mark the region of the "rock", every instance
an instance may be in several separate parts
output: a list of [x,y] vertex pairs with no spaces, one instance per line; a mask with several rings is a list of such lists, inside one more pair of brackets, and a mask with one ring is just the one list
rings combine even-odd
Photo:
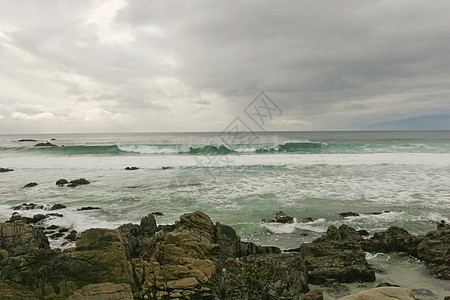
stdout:
[[83,178],[81,178],[79,179],[73,180],[69,182],[68,186],[73,187],[75,187],[79,185],[86,185],[91,183],[87,180]]
[[19,139],[18,142],[37,142],[37,140],[33,139]]
[[3,249],[1,250],[0,251],[0,261],[4,259],[8,258],[9,255],[7,251]]
[[137,170],[140,168],[136,167],[126,167],[125,170]]
[[52,210],[57,210],[66,208],[66,206],[62,204],[55,204],[49,209]]
[[13,169],[5,168],[0,168],[0,173],[8,172],[15,171]]
[[20,220],[9,223],[0,223],[0,249],[6,250],[9,254],[9,256],[14,256],[26,253],[34,249],[49,249],[49,243],[45,235],[41,229],[35,228]]
[[34,215],[32,218],[32,221],[28,223],[30,223],[34,224],[47,218],[49,217],[46,215],[40,214],[36,214],[38,215]]
[[82,207],[76,210],[79,211],[93,210],[97,210],[102,208],[96,207],[86,206],[88,207]]
[[55,217],[63,217],[63,214],[57,213],[50,213],[48,214],[47,215],[47,216],[52,217],[52,216]]
[[163,166],[162,169],[163,170],[173,169],[173,167],[167,167]]
[[315,290],[299,296],[298,300],[324,300],[322,291],[316,290]]
[[221,296],[221,299],[291,299],[309,291],[306,281],[306,269],[302,257],[298,254],[269,254],[271,255],[249,256],[239,259],[230,258],[224,261],[217,269],[217,273],[214,278],[213,283],[213,288],[217,294]]
[[378,287],[380,288],[375,288],[367,290],[351,295],[344,297],[339,300],[387,300],[391,299],[402,300],[415,300],[413,293],[409,290],[404,288],[396,287]]
[[265,218],[260,221],[263,223],[273,223],[277,221],[275,219]]
[[435,297],[436,295],[431,291],[427,289],[423,288],[413,288],[415,289],[411,289],[411,292],[415,295],[413,296],[419,297],[423,296],[428,297]]
[[152,212],[151,214],[155,216],[164,216],[164,213],[158,212]]
[[7,221],[8,223],[18,221],[22,221],[27,224],[35,224],[47,218],[48,217],[47,215],[39,214],[33,216],[32,218],[28,217],[24,217],[19,214],[16,211],[11,217],[9,221]]
[[53,147],[57,146],[49,142],[44,142],[46,143],[39,143],[33,146],[36,147]]
[[151,236],[157,231],[157,227],[155,218],[154,218],[153,214],[149,214],[149,215],[141,219],[139,230],[139,234],[145,236]]
[[76,230],[72,230],[65,238],[66,240],[71,241],[76,241],[77,233],[77,231]]
[[13,210],[25,210],[40,209],[44,209],[44,207],[43,205],[39,205],[34,203],[23,203],[23,204],[15,206],[12,207]]
[[345,212],[343,213],[339,213],[339,216],[343,218],[356,216],[360,216],[359,215],[358,213],[349,212]]
[[50,230],[54,230],[59,228],[59,226],[55,225],[51,225],[45,229]]
[[339,228],[332,226],[328,228],[326,235],[322,236],[311,243],[305,243],[300,246],[301,253],[305,260],[305,264],[308,271],[308,282],[315,284],[323,284],[327,282],[337,282],[344,283],[360,281],[375,281],[375,272],[368,264],[365,258],[365,253],[361,247],[362,237],[352,228],[342,224]]
[[33,187],[39,185],[35,182],[31,182],[27,184],[23,187],[26,188]]
[[275,213],[275,221],[278,223],[289,223],[293,222],[293,218],[289,216],[286,216],[283,211],[278,211],[280,212]]
[[59,179],[56,183],[56,185],[62,186],[69,183],[66,179]]
[[67,228],[62,228],[57,231],[60,233],[70,232],[69,231],[69,229]]
[[357,230],[358,234],[360,234],[362,236],[369,236],[370,234],[369,232],[363,229],[359,230]]
[[52,239],[57,239],[64,236],[64,234],[59,232],[57,233],[52,234],[48,237]]
[[307,223],[314,222],[314,219],[310,217],[304,217],[296,219],[302,223]]
[[398,285],[392,284],[387,282],[384,282],[380,283],[376,286],[379,287],[401,287]]
[[69,297],[69,300],[129,300],[133,300],[133,294],[130,285],[124,283],[118,284],[107,282],[109,283],[92,284],[86,285],[81,289],[74,292],[74,294]]
[[416,238],[410,235],[406,230],[396,227],[390,227],[387,231],[379,232],[375,233],[370,239],[365,241],[364,246],[365,251],[374,252],[385,252],[383,253],[394,251],[411,253],[413,252],[412,248],[414,248],[417,244]]
[[341,298],[350,294],[350,289],[346,286],[342,284],[338,283],[333,283],[327,285],[326,291],[331,294],[335,297],[337,298]]

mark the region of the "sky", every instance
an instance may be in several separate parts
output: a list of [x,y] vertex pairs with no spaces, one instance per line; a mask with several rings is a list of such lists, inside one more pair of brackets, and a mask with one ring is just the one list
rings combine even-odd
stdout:
[[178,1],[110,0],[106,1],[0,0],[0,133],[136,132],[195,131],[223,131],[237,116],[255,130],[254,125],[246,118],[245,109],[262,91],[280,108],[280,113],[266,122],[263,130],[450,130],[450,4],[448,0],[298,1],[245,0],[241,1]]

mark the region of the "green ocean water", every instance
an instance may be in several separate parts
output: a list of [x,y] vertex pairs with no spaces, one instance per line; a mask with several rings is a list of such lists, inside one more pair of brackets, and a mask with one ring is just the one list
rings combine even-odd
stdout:
[[[284,249],[297,247],[302,243],[311,241],[325,232],[328,226],[344,224],[373,233],[394,225],[402,227],[414,234],[422,234],[435,228],[436,221],[450,221],[450,131],[421,132],[258,132],[255,139],[248,143],[237,142],[231,144],[218,133],[160,133],[112,134],[0,135],[0,167],[11,168],[16,171],[0,174],[0,220],[7,220],[14,211],[10,207],[27,201],[47,205],[62,203],[68,206],[62,211],[64,218],[46,220],[48,224],[58,224],[81,231],[93,227],[113,228],[128,222],[139,222],[140,218],[151,212],[161,212],[165,215],[156,217],[159,224],[173,223],[181,214],[198,210],[204,211],[215,221],[231,225],[243,239],[264,245],[274,245]],[[291,224],[262,223],[260,219],[273,217],[274,213],[281,210],[297,220]],[[85,178],[91,181],[90,185],[73,188],[57,187],[54,183],[61,178],[71,179]],[[360,216],[343,219],[337,214],[348,211],[359,212]],[[77,212],[81,206],[99,206],[101,210]],[[35,143],[48,141],[54,143],[54,147],[34,147]],[[21,188],[28,182],[37,182],[38,186],[28,189]],[[303,217],[311,217],[314,221],[310,223],[301,223]],[[135,171],[124,171],[127,166],[140,167]],[[21,211],[23,215],[40,213],[38,211]],[[51,246],[60,247],[60,242],[54,239]],[[38,142],[19,142],[22,139],[33,139]],[[446,288],[441,283],[439,296]],[[405,269],[409,265],[394,263]]]

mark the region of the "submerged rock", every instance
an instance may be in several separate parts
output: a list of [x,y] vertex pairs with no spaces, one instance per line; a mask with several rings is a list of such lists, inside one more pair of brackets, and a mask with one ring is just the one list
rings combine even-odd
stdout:
[[342,212],[344,213],[339,213],[339,216],[343,218],[356,216],[360,216],[359,215],[358,213],[350,212]]
[[75,187],[79,185],[86,185],[91,183],[87,180],[83,178],[81,178],[79,179],[73,180],[69,182],[68,186],[73,187]]
[[46,143],[39,143],[33,146],[36,147],[55,147],[58,145],[55,145],[49,142],[44,142]]
[[416,299],[411,291],[407,289],[398,287],[380,287],[378,288],[374,288],[341,298],[340,300],[362,300],[360,299],[369,300],[390,300],[388,299],[397,300],[414,300]]
[[26,188],[33,187],[39,185],[35,182],[31,182],[27,184],[23,187]]
[[137,170],[140,168],[136,167],[126,167],[125,170]]
[[56,185],[62,186],[69,183],[66,179],[59,179],[56,183]]

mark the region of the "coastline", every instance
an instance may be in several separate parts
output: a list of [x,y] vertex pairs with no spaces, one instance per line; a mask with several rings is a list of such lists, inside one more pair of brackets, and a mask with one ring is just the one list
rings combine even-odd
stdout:
[[[0,224],[2,260],[0,264],[1,296],[6,298],[11,297],[65,298],[78,299],[90,293],[106,293],[127,299],[221,299],[279,299],[320,299],[320,293],[310,294],[312,298],[302,298],[311,289],[309,285],[324,292],[326,300],[329,296],[347,296],[351,291],[345,284],[357,283],[360,291],[374,282],[378,271],[366,261],[366,252],[375,253],[403,252],[430,265],[429,269],[434,276],[448,280],[450,276],[450,266],[448,257],[448,238],[450,231],[448,224],[438,223],[437,229],[424,236],[412,236],[404,230],[395,227],[383,232],[375,233],[370,239],[365,239],[353,228],[343,225],[338,228],[330,226],[326,234],[311,243],[301,244],[300,248],[285,252],[276,247],[257,246],[253,243],[242,242],[232,227],[212,221],[205,213],[197,212],[182,215],[174,225],[157,225],[153,214],[143,217],[139,225],[125,224],[116,229],[91,229],[76,235],[76,247],[65,250],[50,249],[48,240],[41,228],[27,224],[27,220],[16,215],[11,222]],[[31,261],[35,264],[27,266],[23,263]],[[416,293],[425,292],[419,289]]]

